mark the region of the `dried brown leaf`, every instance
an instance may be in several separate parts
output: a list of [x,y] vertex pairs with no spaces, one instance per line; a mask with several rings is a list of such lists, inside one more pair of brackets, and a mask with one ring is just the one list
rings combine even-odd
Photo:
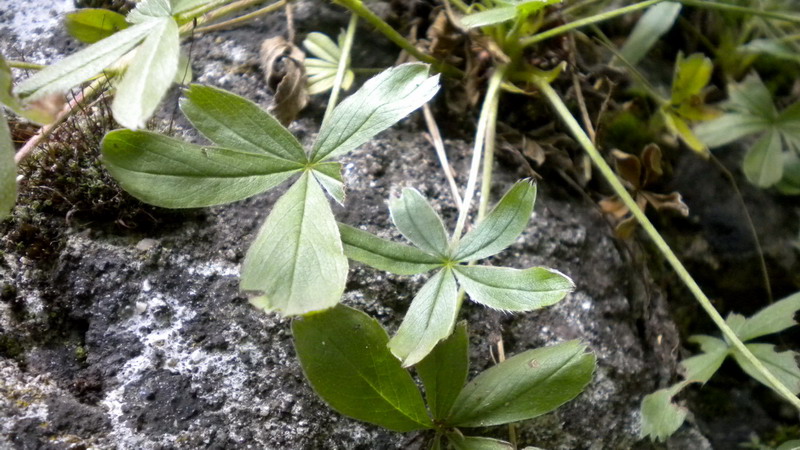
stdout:
[[639,158],[634,155],[620,151],[621,150],[612,150],[612,155],[615,159],[616,170],[622,179],[628,183],[635,190],[642,188],[642,166]]
[[685,217],[689,215],[689,208],[682,200],[682,196],[677,192],[673,192],[669,194],[660,194],[647,191],[642,191],[641,193],[653,207],[655,207],[658,211],[667,210],[673,211]]
[[644,167],[644,179],[642,182],[642,186],[644,187],[658,180],[663,174],[663,170],[661,162],[662,160],[662,153],[658,145],[652,143],[647,145],[643,151],[641,156],[641,160]]
[[305,55],[303,51],[287,40],[280,36],[265,40],[262,44],[260,52],[260,62],[268,84],[275,92],[274,99],[274,105],[269,109],[283,125],[288,126],[297,116],[302,109],[307,105],[309,98],[307,88],[304,64]]

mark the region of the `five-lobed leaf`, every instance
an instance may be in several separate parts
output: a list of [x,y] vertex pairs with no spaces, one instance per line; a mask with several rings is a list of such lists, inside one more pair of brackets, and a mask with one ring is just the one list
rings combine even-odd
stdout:
[[10,213],[16,201],[17,192],[16,179],[16,165],[14,160],[15,150],[13,145],[3,109],[0,103],[0,220],[6,218]]
[[298,181],[277,201],[248,251],[242,266],[240,288],[256,295],[250,300],[254,305],[269,311],[278,311],[284,316],[301,314],[332,307],[338,303],[344,290],[348,266],[335,220],[328,201],[313,174],[305,171]]
[[342,414],[400,432],[429,428],[434,426],[427,414],[421,395],[409,373],[401,367],[399,362],[387,349],[388,336],[382,327],[365,313],[342,305],[324,311],[308,315],[292,322],[292,330],[296,351],[305,375],[317,393],[336,410]]
[[448,238],[441,218],[423,196],[416,189],[405,188],[400,197],[389,202],[389,207],[392,221],[403,236],[419,248],[438,257],[445,258],[448,252]]
[[429,271],[441,265],[441,260],[416,248],[399,243],[382,239],[369,233],[344,224],[339,224],[340,233],[347,257],[381,270],[401,275],[412,275]]
[[769,334],[777,333],[797,324],[794,318],[797,313],[800,309],[800,291],[774,303],[764,308],[751,317],[746,319],[740,327],[733,328],[739,338],[744,341],[749,340]]
[[430,100],[439,91],[439,75],[429,76],[429,66],[421,63],[407,63],[387,69],[369,80],[357,91],[339,104],[323,124],[318,137],[312,149],[311,158],[316,162],[344,154],[356,148],[409,114]]
[[420,361],[429,354],[439,341],[449,336],[454,326],[457,312],[457,285],[451,269],[446,267],[438,272],[426,282],[414,298],[401,325],[388,344],[390,350],[402,363],[404,367],[412,366]]
[[[341,55],[341,48],[344,38],[344,33],[340,34],[338,45],[326,35],[318,32],[311,32],[303,42],[303,46],[317,58],[306,58],[304,63],[308,77],[308,87],[310,95],[321,93],[331,89],[335,80]],[[347,67],[341,86],[343,90],[349,89],[353,82],[355,77],[353,70],[349,68],[350,61],[346,61]]]
[[259,153],[267,153],[276,157],[304,164],[307,159],[304,150],[295,137],[272,116],[251,101],[229,92],[213,87],[194,84],[185,92],[180,108],[196,129],[206,137],[217,145]]
[[238,201],[271,189],[302,169],[300,165],[273,157],[267,154],[256,154],[244,151],[223,148],[198,146],[151,132],[124,130],[117,130],[107,134],[101,143],[103,161],[108,170],[124,189],[140,200],[158,206],[170,208],[190,208],[216,205]]
[[469,342],[466,323],[462,321],[455,328],[451,335],[438,343],[431,353],[416,365],[416,370],[425,388],[426,399],[434,419],[445,419],[466,381],[469,369],[468,348]]
[[476,260],[485,258],[498,253],[512,244],[522,232],[528,223],[533,210],[536,196],[536,185],[527,180],[523,180],[516,183],[507,191],[495,207],[477,227],[462,238],[454,257],[456,261]]
[[116,90],[116,94],[111,108],[115,119],[122,125],[131,129],[143,128],[147,119],[153,114],[175,78],[178,69],[179,55],[179,34],[178,25],[172,17],[153,19],[154,27],[137,50]]
[[551,411],[580,394],[591,379],[595,366],[595,355],[586,352],[586,346],[578,341],[570,341],[556,345],[527,351],[514,356],[483,372],[465,386],[458,397],[447,420],[448,425],[459,427],[478,427],[496,425],[533,418]]
[[541,267],[536,267],[523,270],[503,267],[475,266],[458,265],[453,268],[459,283],[466,291],[473,301],[495,309],[506,311],[529,311],[552,305],[564,298],[568,293],[574,290],[575,285],[568,277],[554,270]]
[[123,15],[107,9],[93,8],[86,8],[75,12],[67,14],[65,20],[65,25],[69,34],[84,43],[94,43],[112,35],[117,32],[130,26]]

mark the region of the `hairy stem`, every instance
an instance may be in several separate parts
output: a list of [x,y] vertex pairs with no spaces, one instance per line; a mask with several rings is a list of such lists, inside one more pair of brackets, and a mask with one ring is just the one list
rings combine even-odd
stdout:
[[428,104],[423,105],[423,112],[427,127],[431,136],[431,141],[443,170],[446,179],[450,188],[455,203],[458,210],[462,209],[462,200],[454,176],[452,168],[449,163],[438,126],[435,120]]
[[342,43],[341,54],[338,63],[337,71],[332,88],[328,103],[323,118],[323,124],[328,120],[337,103],[342,84],[349,64],[350,56],[358,21],[358,15],[351,13],[343,44]]
[[560,97],[546,81],[540,80],[537,85],[561,119],[587,153],[614,191],[622,200],[673,268],[677,274],[720,330],[727,341],[751,363],[760,374],[766,379],[773,389],[780,394],[800,411],[800,400],[779,380],[751,353],[728,325],[696,282],[630,195],[583,130]]
[[665,0],[648,0],[636,4],[599,14],[595,15],[571,22],[525,38],[520,41],[521,45],[525,47],[578,28],[608,20],[631,12],[646,8],[661,2]]
[[481,183],[480,200],[476,219],[476,223],[480,223],[484,218],[488,208],[491,192],[492,179],[494,164],[494,154],[496,138],[497,119],[500,94],[492,96],[486,121],[486,127],[484,143],[485,148],[483,160],[483,167]]

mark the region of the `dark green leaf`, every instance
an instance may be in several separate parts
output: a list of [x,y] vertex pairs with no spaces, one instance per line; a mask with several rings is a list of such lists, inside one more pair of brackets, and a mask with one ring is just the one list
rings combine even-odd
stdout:
[[766,307],[745,321],[741,328],[735,329],[737,336],[743,341],[749,340],[766,335],[779,332],[797,324],[794,318],[795,315],[800,308],[800,291]]
[[344,224],[339,223],[339,229],[344,246],[344,250],[347,257],[381,270],[402,275],[411,275],[426,272],[442,265],[441,261],[437,258],[423,252],[417,248],[382,239],[369,233]]
[[461,322],[455,328],[450,337],[439,342],[430,354],[417,364],[416,370],[425,388],[427,402],[434,419],[444,419],[448,414],[455,400],[466,382],[469,368],[468,349],[468,338],[466,322]]
[[219,145],[260,153],[267,153],[277,157],[301,163],[306,163],[306,155],[301,145],[294,136],[273,117],[254,103],[237,95],[217,88],[193,84],[185,93],[185,98],[181,100],[181,109],[194,126],[206,137]]
[[422,195],[413,188],[405,188],[400,197],[389,202],[390,213],[394,224],[403,235],[416,246],[425,251],[442,258],[447,257],[449,244],[446,231],[440,217]]
[[672,28],[681,10],[681,4],[676,2],[663,2],[648,8],[638,21],[626,41],[620,52],[623,57],[631,64],[635,65],[644,57],[658,40]]
[[800,195],[800,158],[795,152],[783,152],[783,176],[780,182],[775,185],[776,189],[785,195]]
[[127,128],[134,129],[143,128],[156,109],[174,80],[177,72],[179,59],[179,32],[177,24],[171,17],[154,19],[155,26],[136,52],[117,88],[111,110],[116,121]]
[[388,336],[381,326],[373,319],[361,312],[342,305],[330,309],[307,315],[292,322],[292,330],[296,351],[306,377],[319,395],[338,412],[356,419],[372,423],[396,431],[403,432],[433,427],[428,416],[420,393],[408,372],[400,367],[398,360],[392,356],[386,347]]
[[251,303],[266,310],[279,312],[284,315],[296,315],[332,307],[338,303],[344,290],[348,268],[347,259],[344,255],[338,229],[329,204],[320,186],[309,172],[304,172],[300,178],[276,203],[249,249],[242,265],[240,286],[243,291],[256,293],[257,297],[251,298]]
[[0,106],[0,220],[5,219],[13,208],[16,201],[17,192],[16,181],[16,165],[14,160],[15,150],[11,139],[9,129],[5,117],[2,106]]
[[123,15],[107,9],[102,9],[84,8],[66,15],[65,22],[68,33],[82,42],[91,44],[110,36],[117,32],[130,26]]
[[370,79],[357,91],[346,99],[334,109],[330,117],[324,123],[312,150],[312,160],[318,161],[335,157],[349,152],[378,134],[423,105],[435,95],[439,88],[439,75],[429,77],[429,66],[421,63],[409,63],[393,67]]
[[439,341],[449,336],[453,328],[457,312],[457,285],[450,268],[444,268],[435,274],[420,290],[414,298],[399,329],[389,343],[389,348],[396,357],[400,359],[404,367],[408,367],[417,363],[430,353]]
[[651,440],[666,441],[683,423],[687,415],[688,411],[684,408],[672,403],[672,398],[685,384],[678,384],[669,388],[659,390],[646,396],[643,400],[641,406],[641,437],[650,437]]
[[454,259],[458,261],[474,260],[486,258],[502,251],[514,242],[526,227],[533,209],[536,196],[536,185],[524,180],[517,183],[505,194],[494,208],[476,228],[465,235],[460,242]]
[[580,394],[591,379],[595,366],[595,355],[586,352],[586,346],[578,341],[570,341],[561,344],[527,351],[517,355],[483,372],[465,386],[454,404],[447,424],[460,427],[478,427],[496,425],[530,419],[551,411]]
[[144,202],[168,208],[189,208],[215,205],[241,200],[274,187],[303,168],[299,165],[266,155],[213,147],[202,147],[154,133],[141,131],[117,130],[107,134],[102,143],[103,160],[108,170],[125,190]]
[[[773,344],[747,344],[746,346],[764,365],[775,377],[795,395],[800,394],[800,369],[797,364],[798,353],[789,350],[781,352],[776,352]],[[732,354],[735,360],[744,371],[753,378],[766,386],[772,388],[771,385],[756,368],[733,347]]]
[[574,289],[575,285],[568,277],[552,269],[537,267],[523,270],[500,267],[458,265],[454,268],[456,276],[460,284],[467,292],[472,300],[492,308],[507,311],[529,311],[551,305],[559,301]]
[[771,131],[763,136],[749,149],[744,158],[743,163],[743,170],[748,180],[757,186],[762,187],[769,187],[779,182],[783,174],[781,138],[777,131]]
[[496,439],[482,437],[464,436],[456,432],[454,432],[447,435],[449,441],[455,450],[513,450],[516,448],[510,444],[511,443]]
[[31,100],[53,93],[59,93],[67,90],[96,75],[116,61],[133,48],[159,24],[155,20],[133,26],[117,33],[65,58],[57,63],[47,67],[36,73],[18,85],[15,92],[21,97]]

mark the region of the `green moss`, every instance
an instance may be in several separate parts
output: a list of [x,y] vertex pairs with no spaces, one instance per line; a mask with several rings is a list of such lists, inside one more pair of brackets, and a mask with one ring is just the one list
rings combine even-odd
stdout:
[[0,356],[11,359],[20,360],[24,354],[24,348],[20,342],[16,339],[10,336],[4,335],[0,335]]

